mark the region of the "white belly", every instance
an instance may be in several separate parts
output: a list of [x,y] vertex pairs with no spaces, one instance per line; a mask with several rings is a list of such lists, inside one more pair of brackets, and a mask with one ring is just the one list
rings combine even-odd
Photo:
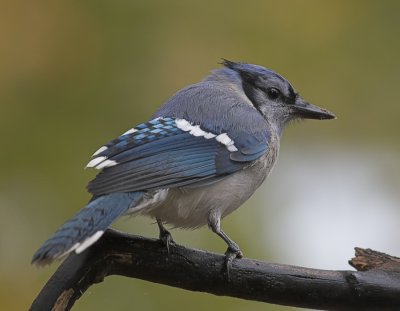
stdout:
[[162,195],[163,199],[157,202],[150,202],[140,210],[140,213],[146,215],[159,219],[175,227],[188,228],[197,228],[208,224],[210,212],[212,211],[222,218],[228,215],[242,205],[255,191],[260,186],[267,176],[273,165],[277,155],[277,148],[270,148],[270,152],[266,155],[258,160],[251,166],[210,185],[195,187],[165,189]]

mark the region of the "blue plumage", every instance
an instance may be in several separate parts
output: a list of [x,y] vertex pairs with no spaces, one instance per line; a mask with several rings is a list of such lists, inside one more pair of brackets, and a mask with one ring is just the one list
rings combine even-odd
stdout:
[[[216,139],[221,133],[214,133],[207,131],[185,120],[166,117],[159,117],[148,122],[135,127],[135,132],[121,136],[105,145],[108,149],[95,156],[95,158],[106,157],[103,161],[112,161],[118,163],[104,169],[88,186],[89,192],[96,196],[117,192],[155,190],[170,187],[196,184],[197,180],[206,178],[213,179],[239,170],[265,153],[268,146],[267,134],[261,144],[256,135],[241,139],[236,135],[238,144],[241,148],[236,151],[229,151],[224,143]],[[229,140],[229,134],[224,134]],[[183,125],[179,128],[180,121]],[[237,143],[233,139],[232,144]],[[245,150],[244,154],[241,149]]]
[[223,61],[224,68],[217,70],[199,83],[187,87],[177,93],[154,114],[150,121],[140,124],[98,149],[87,166],[102,170],[88,185],[88,189],[93,195],[92,201],[75,216],[61,227],[35,254],[32,261],[38,264],[48,263],[73,251],[79,253],[96,241],[113,221],[125,213],[141,213],[155,218],[160,228],[160,238],[169,234],[163,226],[163,222],[184,228],[198,228],[206,224],[228,244],[227,261],[242,254],[239,248],[221,229],[220,220],[233,211],[249,198],[265,179],[274,164],[278,153],[280,136],[283,128],[289,121],[298,118],[328,119],[335,117],[331,113],[308,103],[298,95],[289,82],[273,71],[260,66]]
[[144,123],[140,124],[133,129],[137,130],[134,133],[124,134],[106,144],[105,147],[109,147],[106,150],[96,155],[97,156],[105,156],[109,158],[115,155],[121,151],[128,149],[133,146],[138,146],[159,138],[167,137],[178,134],[185,133],[175,126],[175,120],[171,118],[157,118]]
[[33,257],[32,262],[39,262],[43,264],[49,263],[54,258],[60,258],[72,251],[81,252],[95,242],[110,225],[113,221],[129,209],[129,207],[140,201],[144,194],[143,192],[136,192],[134,193],[115,193],[105,196],[94,198],[86,207],[82,209],[72,218],[57,230],[53,236],[42,245]]

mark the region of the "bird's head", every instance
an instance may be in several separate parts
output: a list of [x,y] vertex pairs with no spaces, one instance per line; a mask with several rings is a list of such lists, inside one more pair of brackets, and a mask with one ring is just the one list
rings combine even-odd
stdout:
[[244,92],[254,106],[265,118],[271,122],[277,123],[280,127],[289,121],[296,119],[331,119],[336,118],[334,114],[324,109],[311,104],[305,100],[299,95],[288,81],[280,75],[269,69],[256,65],[229,61],[224,59],[222,63],[225,67],[230,69],[239,74]]

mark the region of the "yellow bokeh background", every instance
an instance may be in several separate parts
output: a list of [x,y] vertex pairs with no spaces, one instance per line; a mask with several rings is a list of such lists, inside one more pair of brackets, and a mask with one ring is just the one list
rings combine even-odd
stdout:
[[[98,147],[135,125],[146,120],[169,97],[180,88],[200,80],[224,58],[260,64],[275,70],[285,76],[307,100],[335,112],[339,119],[328,122],[309,121],[291,125],[283,137],[281,154],[290,154],[290,150],[316,145],[329,146],[331,155],[349,148],[393,155],[393,166],[386,166],[382,180],[396,192],[400,185],[399,156],[400,106],[400,36],[399,1],[273,0],[263,1],[146,1],[142,0],[54,1],[0,1],[0,135],[2,148],[0,162],[0,310],[26,310],[45,282],[55,270],[58,263],[40,270],[30,265],[31,255],[59,226],[90,199],[84,187],[96,172],[82,170],[90,156]],[[104,283],[91,287],[76,304],[76,310],[213,310],[295,310],[290,308],[190,292],[133,279],[110,277]],[[241,246],[246,256],[266,260],[296,263],[285,257],[276,255],[276,247],[270,243],[258,244],[260,230],[274,223],[274,218],[290,217],[290,206],[275,209],[264,219],[260,207],[275,204],[258,193],[249,203],[222,222],[224,228]],[[205,228],[194,232],[172,230],[178,243],[220,252],[226,249],[222,242]],[[151,219],[140,217],[120,220],[115,227],[134,233],[156,237],[157,230]],[[262,192],[267,191],[280,172],[279,166]],[[283,196],[290,195],[288,189],[282,187],[273,193]],[[278,243],[291,244],[290,238]],[[346,183],[346,176],[337,182]]]

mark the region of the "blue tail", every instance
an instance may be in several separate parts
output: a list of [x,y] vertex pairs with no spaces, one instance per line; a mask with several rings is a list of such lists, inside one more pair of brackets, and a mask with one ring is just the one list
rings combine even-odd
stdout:
[[131,207],[135,206],[143,196],[144,192],[134,192],[130,193],[114,193],[96,198],[89,203],[85,208],[81,209],[78,213],[55,232],[55,234],[42,245],[33,256],[32,263],[38,265],[43,265],[51,263],[55,259],[61,258],[73,251],[79,253],[83,251],[99,239],[104,232],[111,224],[114,221]]

